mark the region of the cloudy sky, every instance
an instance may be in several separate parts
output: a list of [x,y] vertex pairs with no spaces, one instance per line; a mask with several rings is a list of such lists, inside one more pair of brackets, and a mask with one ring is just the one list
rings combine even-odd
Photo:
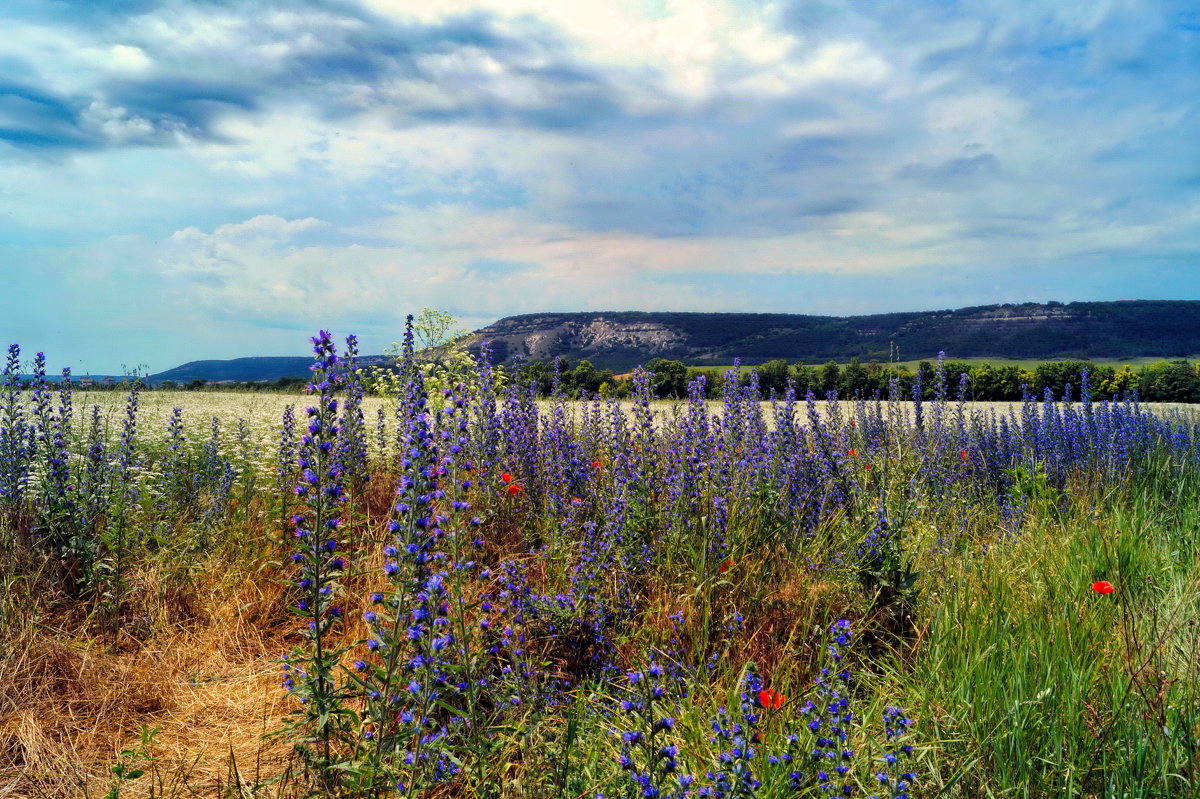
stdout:
[[156,372],[190,359],[306,353],[307,337],[319,327],[358,333],[371,353],[397,338],[404,312],[439,306],[475,327],[509,314],[546,310],[645,309],[864,313],[1033,300],[1200,298],[1200,6],[1193,0],[787,0],[778,3],[731,0],[341,0],[313,1],[4,0],[0,13],[0,341],[48,351],[51,364],[102,373],[141,363]]

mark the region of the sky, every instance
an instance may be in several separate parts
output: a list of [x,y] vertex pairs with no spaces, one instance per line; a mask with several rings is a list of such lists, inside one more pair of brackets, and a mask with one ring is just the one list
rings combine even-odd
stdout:
[[836,314],[938,309],[1005,302],[1200,298],[1200,3],[1168,0],[659,0],[580,3],[563,0],[187,0],[3,0],[0,17],[0,338],[83,374],[141,366],[155,373],[192,359],[304,354],[316,329],[357,334],[369,354],[400,337],[405,313],[445,308],[470,329],[516,313],[585,310],[749,311]]

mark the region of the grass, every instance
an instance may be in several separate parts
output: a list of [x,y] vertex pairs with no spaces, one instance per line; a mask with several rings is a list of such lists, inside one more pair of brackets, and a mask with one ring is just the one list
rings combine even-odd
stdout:
[[[1160,443],[1125,473],[1081,465],[1057,479],[1035,472],[1044,490],[1024,495],[1018,521],[1004,514],[994,483],[964,476],[949,489],[912,488],[930,478],[907,431],[880,429],[877,450],[861,425],[830,430],[842,451],[854,446],[854,491],[805,530],[763,482],[791,460],[811,462],[818,438],[775,461],[754,461],[734,439],[685,466],[700,483],[694,511],[666,505],[664,486],[635,485],[636,498],[616,509],[618,461],[641,451],[614,437],[594,444],[602,465],[580,490],[582,511],[566,520],[539,505],[531,466],[513,457],[487,466],[464,495],[483,520],[480,562],[521,564],[530,591],[565,594],[583,547],[619,512],[626,532],[592,583],[605,608],[631,607],[627,620],[606,629],[600,656],[608,670],[584,671],[567,642],[584,610],[496,622],[524,629],[541,692],[510,711],[480,710],[476,750],[456,750],[464,772],[428,795],[534,797],[622,796],[628,781],[616,764],[623,747],[610,728],[628,723],[613,703],[632,694],[624,670],[644,670],[651,659],[690,667],[686,696],[672,694],[673,740],[693,773],[720,767],[711,724],[721,707],[736,715],[746,674],[790,697],[782,709],[761,713],[762,753],[784,753],[788,734],[806,735],[801,707],[826,661],[827,627],[840,617],[853,622],[850,746],[861,754],[848,778],[866,795],[887,745],[878,724],[885,707],[901,704],[915,720],[915,795],[966,797],[1200,797],[1200,479],[1193,458]],[[293,734],[269,736],[298,705],[280,689],[279,658],[303,644],[288,556],[294,549],[270,470],[282,407],[305,398],[208,392],[153,392],[143,395],[144,447],[157,458],[172,408],[181,406],[197,458],[212,415],[221,419],[224,452],[236,463],[235,418],[246,419],[256,453],[242,468],[255,473],[225,494],[206,487],[191,505],[169,506],[154,493],[158,461],[147,462],[138,522],[143,532],[116,634],[103,619],[103,603],[55,575],[56,558],[30,545],[30,520],[10,513],[0,533],[0,796],[81,797],[287,797],[311,794]],[[394,456],[372,450],[372,474],[346,511],[342,546],[353,562],[336,586],[346,621],[333,626],[329,645],[348,648],[342,663],[362,655],[370,592],[386,588],[384,544],[399,472]],[[881,500],[900,548],[897,574],[915,575],[911,589],[868,577],[853,556],[872,528]],[[794,794],[783,765],[754,760],[761,796],[823,796],[813,782]],[[465,583],[472,624],[485,598],[498,602],[501,578],[491,574]],[[657,434],[667,435],[686,419],[686,407],[655,403]],[[945,436],[946,470],[966,474],[951,432],[931,426],[928,436]],[[117,430],[123,399],[79,392],[76,406],[108,400],[110,432]],[[527,493],[507,497],[497,474],[511,468]],[[1118,587],[1107,597],[1088,588],[1102,578]],[[581,415],[569,424],[577,441],[589,436]],[[215,518],[200,512],[209,497],[221,500]],[[373,440],[374,400],[366,408],[368,438]]]

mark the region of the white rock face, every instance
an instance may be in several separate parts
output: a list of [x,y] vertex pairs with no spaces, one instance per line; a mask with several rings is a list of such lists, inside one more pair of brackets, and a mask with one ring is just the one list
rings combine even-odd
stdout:
[[658,322],[642,321],[621,322],[609,319],[601,315],[585,320],[566,320],[552,316],[527,317],[491,326],[479,332],[476,338],[483,340],[503,341],[511,352],[519,352],[529,360],[546,360],[565,349],[598,353],[629,348],[656,353],[665,352],[685,344],[685,337],[682,332]]

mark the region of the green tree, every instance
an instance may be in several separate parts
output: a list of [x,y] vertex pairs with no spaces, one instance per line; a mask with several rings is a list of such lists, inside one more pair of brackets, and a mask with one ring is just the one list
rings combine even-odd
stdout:
[[443,310],[426,307],[413,320],[414,343],[417,350],[428,360],[436,362],[449,353],[455,343],[459,342],[469,336],[468,331],[457,327],[457,320],[453,315]]
[[1021,399],[1021,389],[1020,370],[1014,366],[993,366],[990,362],[973,366],[970,372],[971,398],[980,401],[1016,401]]
[[584,359],[574,369],[564,375],[564,382],[570,386],[573,395],[578,396],[580,392],[586,391],[590,394],[598,393],[602,384],[611,382],[613,378],[613,372],[609,370],[597,370],[590,361]]
[[858,358],[854,357],[842,372],[838,387],[840,394],[847,397],[864,396],[868,394],[870,389],[868,372],[861,364]]
[[840,381],[840,367],[836,362],[831,360],[822,367],[820,388],[822,392],[838,390]]
[[794,371],[798,396],[805,397],[809,391],[819,394],[822,393],[821,383],[822,379],[821,371],[818,367],[807,365],[799,364],[794,367]]
[[1111,369],[1111,373],[1097,383],[1097,398],[1108,399],[1114,397],[1123,398],[1139,387],[1139,375],[1127,363],[1119,370]]
[[764,396],[768,396],[772,391],[777,395],[781,395],[785,392],[790,374],[790,367],[786,359],[778,359],[764,362],[757,368],[760,390]]
[[688,377],[687,368],[682,362],[660,358],[654,358],[645,364],[645,369],[653,373],[652,386],[657,397],[664,398],[678,398],[686,396]]
[[1086,361],[1069,360],[1063,361],[1043,362],[1036,367],[1034,388],[1038,397],[1042,396],[1047,388],[1051,389],[1057,399],[1063,397],[1068,383],[1071,387],[1073,399],[1079,399],[1083,371],[1088,368],[1090,373],[1095,369],[1094,365]]
[[1139,376],[1139,394],[1142,400],[1157,402],[1200,402],[1200,380],[1193,365],[1184,359],[1174,361],[1153,363],[1144,367]]

